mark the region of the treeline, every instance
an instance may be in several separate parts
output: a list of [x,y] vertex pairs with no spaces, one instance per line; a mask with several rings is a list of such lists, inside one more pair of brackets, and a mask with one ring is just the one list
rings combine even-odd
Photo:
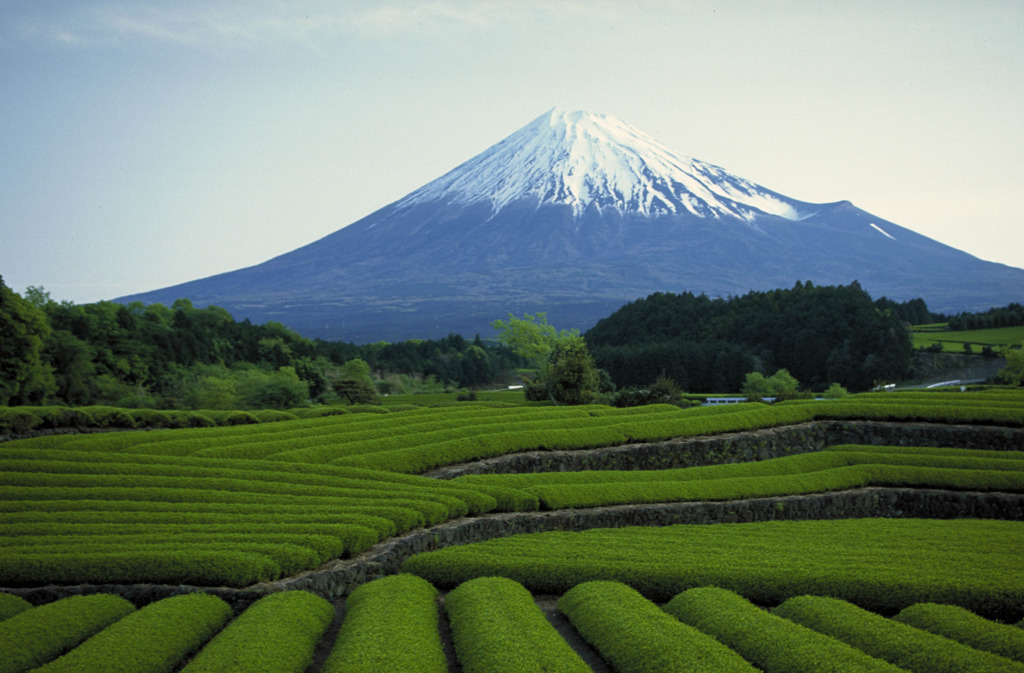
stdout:
[[901,305],[886,299],[876,302],[855,282],[848,286],[821,286],[799,282],[791,289],[756,292],[730,299],[711,299],[705,295],[657,293],[629,304],[599,322],[584,335],[597,366],[609,372],[618,387],[645,385],[665,375],[689,392],[703,393],[740,391],[746,373],[758,371],[768,374],[785,368],[806,388],[820,391],[835,382],[851,390],[866,390],[881,381],[896,381],[910,374],[913,353],[907,317],[933,319],[921,299]]
[[104,404],[127,408],[194,409],[288,408],[308,402],[334,402],[333,384],[341,376],[342,364],[361,357],[375,373],[379,392],[416,392],[418,388],[475,387],[511,378],[523,361],[506,347],[453,335],[437,340],[361,345],[309,340],[275,322],[259,325],[237,320],[220,307],[197,308],[184,298],[171,305],[103,302],[81,305],[53,301],[42,288],[28,288],[24,298],[5,286],[0,277],[0,405],[44,404],[91,405]]
[[1011,303],[1006,306],[993,308],[981,313],[961,313],[948,319],[948,329],[956,331],[963,330],[988,329],[1003,327],[1011,327],[1024,325],[1024,307],[1019,303]]

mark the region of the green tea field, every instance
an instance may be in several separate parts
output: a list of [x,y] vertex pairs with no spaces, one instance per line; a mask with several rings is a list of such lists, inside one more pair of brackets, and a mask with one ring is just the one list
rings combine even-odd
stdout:
[[521,406],[499,398],[424,407],[409,401],[366,412],[210,427],[39,435],[0,443],[0,652],[0,671],[375,671],[1024,670],[1024,415],[1024,391],[994,388],[975,392],[866,393],[836,400],[693,407]]

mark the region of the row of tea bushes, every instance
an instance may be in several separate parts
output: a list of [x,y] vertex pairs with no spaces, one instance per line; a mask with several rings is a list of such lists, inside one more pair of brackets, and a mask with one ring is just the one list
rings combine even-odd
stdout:
[[[1024,629],[987,620],[959,606],[930,603],[919,603],[906,608],[892,618],[897,621],[964,644],[977,649],[989,652],[1018,661],[1024,662]],[[1022,621],[1018,626],[1024,625]]]
[[851,396],[838,401],[799,400],[772,406],[756,403],[686,409],[665,405],[620,409],[602,406],[493,408],[475,406],[423,409],[377,415],[349,415],[240,427],[124,433],[101,437],[45,437],[13,442],[13,447],[125,452],[133,454],[271,460],[286,463],[330,464],[416,474],[439,466],[536,449],[577,449],[757,429],[824,419],[854,419],[995,424],[1016,427],[1024,425],[1024,404],[981,392],[955,395],[888,396],[878,394]]
[[346,600],[346,614],[333,649],[322,670],[326,673],[376,673],[380,671],[402,671],[410,673],[445,673],[448,669],[438,625],[437,589],[421,578],[410,575],[393,575],[359,586]]
[[539,499],[544,509],[584,508],[614,505],[695,501],[717,501],[817,493],[875,486],[888,486],[1024,493],[1024,472],[971,470],[867,464],[828,469],[802,474],[678,482],[664,481],[604,483],[581,485],[538,486],[530,489]]
[[942,447],[867,445],[831,445],[819,451],[757,461],[654,470],[603,470],[469,475],[454,478],[451,483],[479,486],[484,484],[519,489],[528,489],[540,485],[571,485],[627,482],[690,481],[796,474],[858,464],[887,464],[926,467],[950,467],[956,469],[1008,470],[1013,471],[1024,470],[1024,451],[999,451]]
[[[276,578],[317,567],[332,558],[360,553],[379,541],[417,527],[496,510],[535,510],[541,501],[548,509],[630,503],[728,499],[799,494],[869,485],[933,487],[1024,492],[1024,464],[1020,453],[943,449],[846,446],[827,451],[757,462],[660,471],[558,473],[469,477],[449,483],[413,476],[328,466],[19,448],[0,448],[0,539],[4,539],[0,580],[20,587],[50,581],[147,581],[144,573],[153,572],[151,581],[239,585]],[[189,544],[178,544],[176,536],[187,536]]]
[[0,622],[0,672],[19,673],[32,669],[48,673],[88,673],[99,671],[110,673],[168,673],[177,670],[199,673],[210,671],[254,671],[301,673],[312,663],[313,653],[335,615],[334,607],[324,599],[305,592],[273,593],[255,602],[232,622],[232,608],[220,598],[202,593],[183,594],[160,600],[137,610],[125,599],[107,594],[70,597],[27,610]]
[[[468,673],[585,672],[591,656],[573,648],[545,616],[528,590],[516,582],[503,577],[483,577],[462,583],[441,600],[436,588],[421,578],[401,573],[360,586],[347,600],[337,636],[326,635],[338,614],[332,604],[308,592],[292,591],[268,594],[234,617],[222,599],[199,593],[174,596],[137,609],[122,598],[102,594],[64,599],[37,607],[25,607],[0,622],[0,671],[97,671],[147,673],[238,671],[257,673],[299,673],[308,669],[318,648],[328,655],[320,669],[326,673],[357,673],[400,670],[412,673],[444,673],[449,667],[441,634],[445,614],[459,667]],[[799,595],[774,607],[758,605],[728,589],[712,586],[694,587],[673,595],[661,608],[624,583],[591,580],[575,585],[559,597],[557,607],[596,655],[618,672],[752,671],[814,673],[840,670],[942,673],[956,671],[1005,672],[1024,671],[1024,629],[988,620],[955,605],[915,604],[890,618],[835,598]]]
[[281,577],[282,567],[274,559],[278,545],[259,545],[259,552],[238,551],[233,547],[198,548],[168,544],[148,548],[111,549],[99,552],[77,551],[65,553],[39,552],[24,548],[5,549],[0,556],[0,582],[7,587],[39,586],[50,584],[79,584],[154,583],[216,586],[244,586]]
[[764,610],[732,591],[715,587],[696,587],[676,595],[664,606],[664,610],[681,622],[721,642],[761,670],[783,673],[824,673],[830,671],[859,671],[885,673],[893,673],[903,670],[831,637],[823,635]]
[[501,506],[507,501],[523,497],[497,485],[464,484],[438,481],[417,476],[343,467],[249,460],[140,455],[111,452],[46,449],[23,446],[17,443],[0,444],[0,463],[7,470],[16,472],[66,474],[161,477],[180,482],[184,479],[230,478],[244,482],[265,482],[291,484],[299,486],[363,489],[368,496],[372,490],[403,491],[406,498],[420,499],[425,494],[435,501],[438,496],[450,496],[465,503],[469,513],[476,514]]
[[536,496],[544,509],[555,509],[666,502],[737,499],[822,492],[870,486],[905,486],[979,491],[1024,492],[1024,452],[906,447],[859,446],[847,445],[812,453],[789,456],[761,461],[665,470],[595,471],[463,476],[452,481],[469,485],[490,485],[522,490]]
[[41,673],[84,673],[90,671],[103,671],[111,673],[128,673],[134,671],[172,671],[181,660],[207,642],[232,617],[232,610],[226,602],[212,595],[196,593],[179,595],[150,604],[121,618],[61,657],[37,669]]
[[2,621],[32,607],[31,603],[23,598],[7,593],[0,593],[0,621]]
[[228,671],[299,673],[306,670],[312,662],[314,650],[335,617],[335,609],[329,602],[313,594],[299,591],[288,591],[269,595],[255,602],[223,630],[182,669],[182,673],[222,673]]
[[894,673],[903,670],[885,661],[871,657],[859,649],[830,636],[824,635],[766,611],[734,592],[716,587],[695,587],[677,595],[665,605],[665,611],[680,621],[717,639],[763,671],[782,673],[823,673],[827,671],[856,671]]
[[956,604],[989,618],[1019,619],[1024,605],[1024,577],[1020,572],[1020,549],[1024,547],[1024,522],[979,520],[875,519],[849,519],[826,521],[785,521],[708,525],[677,525],[658,528],[636,527],[518,535],[413,555],[403,563],[402,571],[416,574],[444,589],[474,578],[495,575],[513,578],[535,593],[559,594],[586,580],[624,581],[652,600],[665,601],[684,589],[713,584],[730,589],[759,604],[776,604],[794,595],[811,594],[838,596],[877,612],[893,613],[916,602],[931,601]]
[[31,669],[47,662],[135,610],[134,606],[124,598],[107,594],[71,597],[29,609],[22,608],[15,614],[0,622],[0,673],[17,673]]
[[502,487],[472,487],[418,477],[332,467],[253,461],[235,461],[3,446],[0,455],[0,586],[94,583],[150,583],[242,586],[296,574],[345,555],[354,556],[380,541],[418,527],[494,510],[500,505],[536,509],[536,500]]
[[789,599],[774,609],[773,613],[818,632],[837,639],[870,655],[887,661],[905,670],[927,673],[953,673],[963,671],[974,671],[980,673],[1024,673],[1024,664],[990,652],[976,649],[962,643],[869,611],[843,600],[819,596],[797,596]]
[[753,672],[757,670],[738,654],[710,636],[675,619],[627,585],[616,582],[593,581],[577,585],[562,596],[558,602],[559,609],[566,614],[584,639],[604,657],[620,673],[672,673],[683,671]]
[[447,595],[445,601],[455,651],[463,671],[467,673],[518,673],[526,671],[557,671],[567,673],[586,673],[590,669],[550,624],[535,603],[530,592],[514,581],[500,577],[483,577],[465,582]]
[[[201,428],[255,424],[363,412],[368,409],[352,407],[315,407],[285,411],[271,409],[250,411],[236,410],[171,410],[135,409],[96,405],[84,407],[38,406],[0,407],[0,435],[21,434],[47,430],[101,430]],[[379,414],[387,410],[377,408]]]
[[663,441],[668,439],[754,430],[819,420],[841,419],[885,421],[924,421],[942,423],[974,423],[1019,427],[1024,425],[1024,404],[984,404],[965,406],[959,403],[970,392],[959,396],[934,396],[927,401],[913,401],[906,403],[869,398],[865,401],[854,399],[837,402],[804,400],[772,406],[756,403],[747,403],[722,407],[706,407],[602,419],[575,427],[552,426],[537,430],[494,427],[492,432],[479,433],[471,438],[458,438],[389,450],[361,453],[332,459],[331,464],[407,473],[421,473],[437,467],[532,450],[571,450],[645,442]]
[[190,455],[201,451],[215,454],[207,457],[241,458],[262,458],[271,454],[311,447],[416,434],[441,428],[503,422],[511,418],[538,419],[554,416],[567,418],[609,414],[637,413],[642,410],[619,410],[609,407],[595,406],[564,408],[494,408],[477,404],[468,404],[463,406],[439,408],[415,408],[399,412],[365,413],[347,413],[342,415],[314,416],[282,423],[245,424],[191,429],[186,432],[170,429],[157,429],[144,433],[116,433],[101,435],[55,435],[18,440],[17,445],[38,448],[56,448],[70,450],[120,451],[158,455]]

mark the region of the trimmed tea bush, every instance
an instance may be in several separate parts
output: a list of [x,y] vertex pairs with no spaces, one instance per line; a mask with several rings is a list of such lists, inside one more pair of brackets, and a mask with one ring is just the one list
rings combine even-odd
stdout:
[[134,606],[124,598],[108,594],[95,594],[87,596],[73,596],[24,611],[0,623],[0,673],[20,673],[45,663],[134,611]]
[[710,636],[675,619],[631,588],[621,583],[596,581],[579,584],[562,596],[558,603],[559,609],[566,614],[584,639],[598,651],[605,660],[621,673],[671,673],[695,671],[720,672],[755,672],[755,668],[736,653]]
[[549,672],[586,673],[591,670],[555,630],[535,604],[531,593],[514,581],[499,577],[485,577],[465,582],[445,597],[445,608],[448,613],[456,654],[465,673],[535,673]]
[[380,671],[401,671],[411,673],[444,673],[448,670],[439,630],[437,599],[438,591],[427,582],[415,576],[399,574],[372,581],[356,588],[346,602],[346,615],[331,653],[323,668],[324,673],[376,673]]
[[32,604],[19,596],[7,593],[0,593],[0,621],[7,619],[31,608]]
[[974,648],[986,651],[1018,661],[1024,661],[1024,631],[1011,626],[985,619],[963,608],[957,606],[928,603],[919,603],[904,609],[892,619],[897,621],[956,641]]
[[681,621],[715,638],[740,654],[748,661],[767,673],[823,673],[835,671],[865,671],[896,672],[900,669],[880,659],[876,659],[836,639],[819,633],[772,614],[754,605],[734,592],[715,587],[702,587],[689,590],[678,595],[665,605],[664,610]]
[[150,604],[123,618],[89,639],[67,654],[39,669],[40,673],[90,673],[96,671],[107,673],[171,673],[186,656],[200,647],[232,617],[231,607],[220,598],[207,594],[195,593],[171,597]]
[[774,609],[772,613],[838,639],[871,655],[890,662],[903,669],[920,673],[951,673],[965,671],[984,673],[1003,673],[1024,672],[1024,665],[988,652],[980,651],[957,642],[884,617],[842,600],[819,596],[800,596],[789,599]]
[[334,618],[335,610],[329,602],[313,594],[302,591],[286,591],[272,594],[258,600],[215,637],[182,669],[183,673],[219,673],[227,671],[244,671],[248,673],[303,673],[312,662],[315,647]]

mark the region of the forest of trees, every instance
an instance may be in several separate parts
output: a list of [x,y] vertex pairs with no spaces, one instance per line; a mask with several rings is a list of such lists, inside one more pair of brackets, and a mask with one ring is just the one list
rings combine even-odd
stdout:
[[807,389],[823,390],[835,382],[851,390],[866,390],[880,381],[896,381],[909,374],[913,354],[909,330],[903,315],[933,318],[920,299],[901,305],[886,299],[876,303],[856,282],[848,286],[821,286],[799,282],[793,288],[756,292],[730,299],[712,299],[704,295],[657,293],[629,304],[599,322],[584,335],[598,367],[608,371],[618,387],[643,385],[665,375],[690,393],[739,391],[748,372],[770,373],[785,368]]
[[0,279],[0,405],[52,404],[78,406],[99,404],[131,408],[176,409],[283,409],[304,404],[364,400],[382,394],[479,387],[516,382],[524,367],[533,372],[523,378],[531,398],[559,401],[613,399],[643,403],[677,396],[680,390],[696,393],[728,393],[742,390],[752,372],[767,376],[784,369],[804,390],[825,391],[831,384],[857,391],[908,377],[913,364],[909,325],[948,320],[951,329],[970,329],[1024,324],[1024,308],[1019,304],[950,318],[931,313],[921,298],[901,303],[884,298],[875,301],[855,282],[848,286],[821,286],[800,282],[793,287],[721,299],[687,293],[656,293],[623,306],[580,337],[578,331],[556,331],[541,314],[494,321],[498,341],[450,335],[442,339],[360,345],[307,339],[278,323],[238,322],[222,307],[197,308],[184,298],[169,306],[100,302],[83,305],[53,301],[44,289],[29,287],[22,298]]
[[82,305],[53,301],[43,289],[30,287],[22,298],[0,280],[0,404],[64,404],[77,406],[103,404],[131,408],[285,408],[310,401],[329,401],[337,397],[333,384],[342,379],[344,363],[361,358],[376,377],[379,392],[414,392],[416,387],[473,387],[511,379],[522,361],[510,348],[452,334],[443,339],[360,345],[306,339],[277,322],[260,325],[235,321],[227,311],[217,307],[197,308],[184,298],[169,306],[100,302]]
[[1003,327],[1011,327],[1024,325],[1024,307],[1019,303],[1011,303],[1007,306],[993,308],[981,313],[960,313],[948,319],[948,329],[953,330],[964,330],[987,329]]

